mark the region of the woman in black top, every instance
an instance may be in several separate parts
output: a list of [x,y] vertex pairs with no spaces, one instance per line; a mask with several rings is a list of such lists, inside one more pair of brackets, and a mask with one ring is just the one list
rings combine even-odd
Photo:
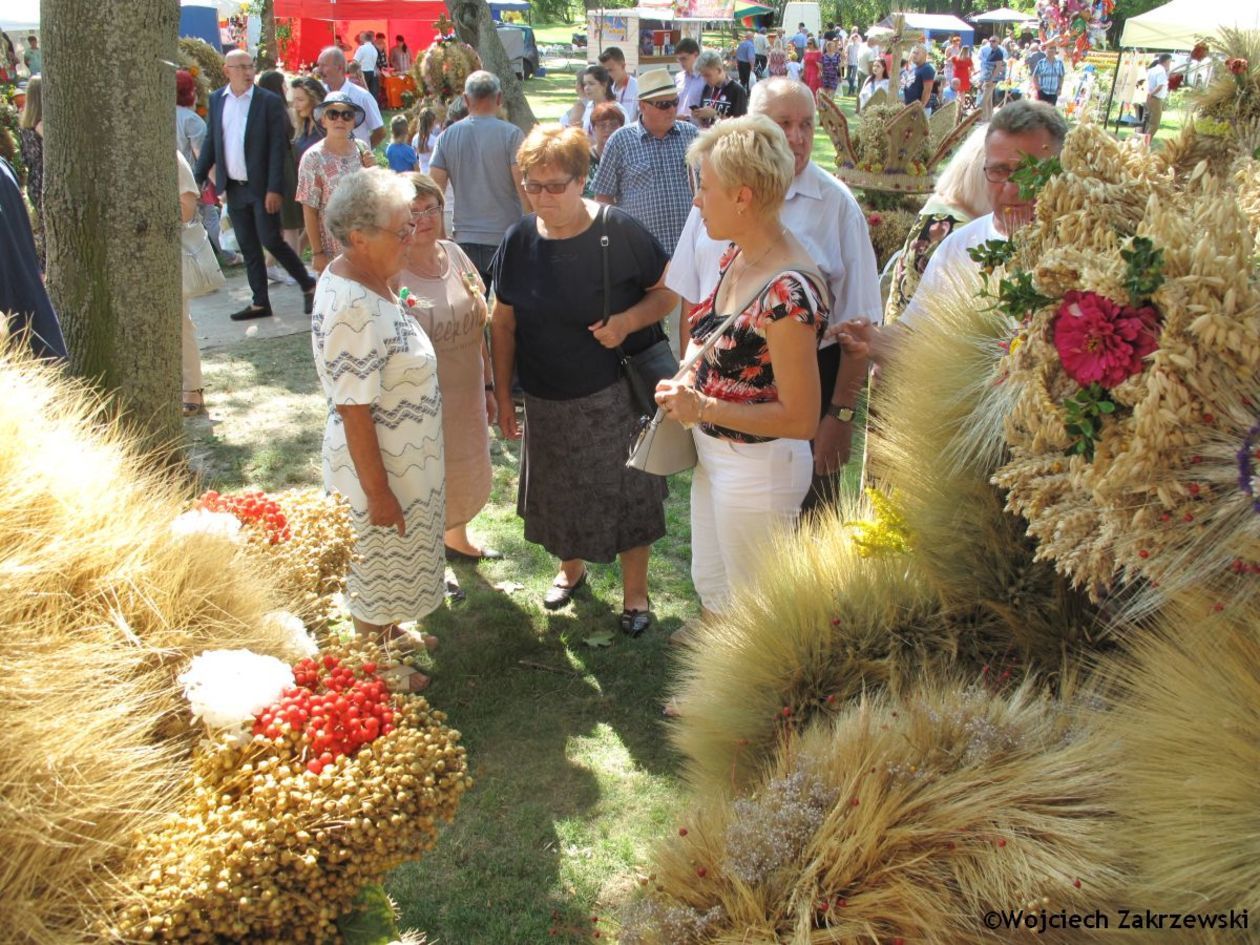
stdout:
[[738,81],[730,79],[719,54],[711,50],[705,50],[697,59],[696,67],[706,83],[701,98],[701,107],[692,109],[692,116],[701,127],[708,127],[721,119],[744,116],[747,112],[748,93]]
[[[587,580],[586,561],[607,562],[620,557],[623,585],[622,630],[635,637],[650,625],[647,573],[650,545],[665,534],[665,480],[625,467],[627,449],[639,416],[615,348],[636,354],[664,336],[659,323],[678,301],[662,281],[669,257],[648,230],[627,214],[581,197],[589,159],[589,141],[579,129],[539,126],[525,139],[518,153],[518,166],[535,212],[508,230],[492,264],[496,303],[492,324],[492,352],[500,429],[509,440],[520,436],[510,389],[515,369],[525,396],[525,438],[518,491],[518,513],[525,520],[525,536],[561,559],[560,571],[543,603],[549,610],[563,606]],[[608,235],[609,321],[604,322],[602,234]]]

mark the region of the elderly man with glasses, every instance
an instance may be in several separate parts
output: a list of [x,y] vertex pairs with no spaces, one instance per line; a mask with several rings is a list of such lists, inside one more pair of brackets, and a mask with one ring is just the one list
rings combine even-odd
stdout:
[[644,225],[668,254],[672,254],[687,219],[694,193],[686,155],[687,149],[699,132],[694,124],[678,120],[679,93],[674,81],[665,69],[653,69],[639,76],[639,120],[613,133],[606,144],[592,187],[596,201],[617,206]]
[[834,331],[848,351],[867,348],[876,362],[885,362],[903,333],[931,320],[935,299],[970,289],[979,290],[981,282],[980,266],[969,256],[969,251],[991,240],[1007,240],[1017,229],[1033,220],[1035,200],[1022,194],[1018,183],[1012,179],[1021,162],[1031,157],[1039,161],[1060,155],[1068,129],[1064,117],[1048,103],[1023,100],[1008,104],[996,112],[985,135],[984,170],[993,211],[947,235],[931,259],[910,302],[898,323],[879,330],[864,321],[845,323]]

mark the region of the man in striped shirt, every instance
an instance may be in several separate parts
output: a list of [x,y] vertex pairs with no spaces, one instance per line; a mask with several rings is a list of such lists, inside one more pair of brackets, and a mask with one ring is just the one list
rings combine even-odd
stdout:
[[1037,91],[1038,99],[1053,106],[1057,106],[1057,99],[1061,89],[1065,71],[1064,62],[1058,58],[1057,47],[1053,44],[1048,44],[1044,49],[1045,57],[1036,64],[1033,73],[1033,83]]

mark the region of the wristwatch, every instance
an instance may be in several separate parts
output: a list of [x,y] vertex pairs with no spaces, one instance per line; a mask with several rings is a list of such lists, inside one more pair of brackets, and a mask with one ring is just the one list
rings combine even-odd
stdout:
[[855,415],[855,409],[850,407],[831,404],[826,414],[843,423],[850,423],[853,419]]

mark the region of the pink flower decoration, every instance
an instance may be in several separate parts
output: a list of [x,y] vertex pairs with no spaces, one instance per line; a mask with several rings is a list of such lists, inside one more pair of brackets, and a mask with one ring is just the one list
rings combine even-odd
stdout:
[[1054,342],[1066,373],[1082,387],[1097,383],[1109,390],[1143,370],[1143,359],[1156,350],[1159,315],[1153,307],[1145,306],[1137,309],[1120,305],[1096,293],[1071,291],[1065,295],[1053,324]]

